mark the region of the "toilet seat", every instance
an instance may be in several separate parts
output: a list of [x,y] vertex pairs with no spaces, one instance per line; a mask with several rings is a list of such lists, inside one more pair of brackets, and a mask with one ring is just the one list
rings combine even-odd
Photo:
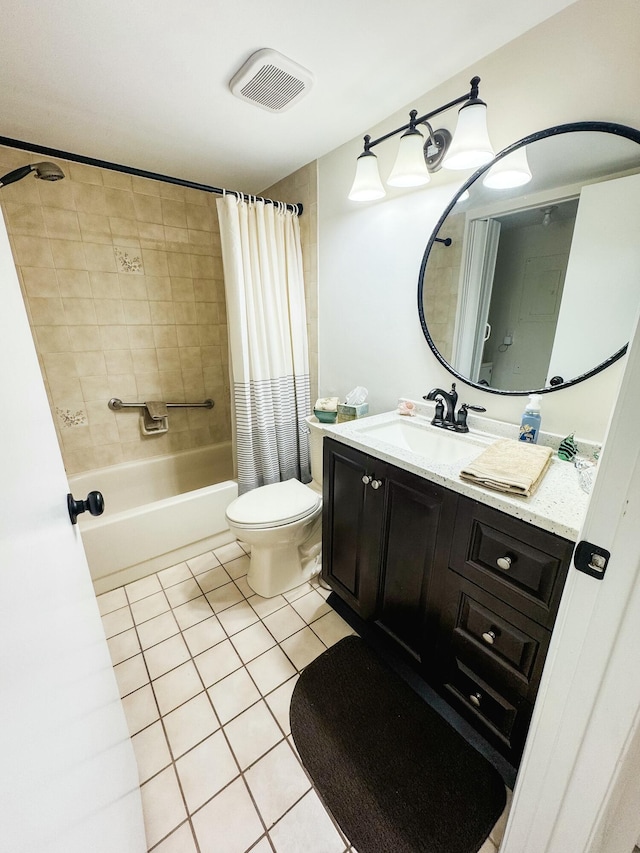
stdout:
[[242,495],[233,501],[226,510],[227,519],[236,526],[257,529],[279,527],[302,519],[314,513],[321,505],[321,496],[295,478],[289,480],[263,486]]

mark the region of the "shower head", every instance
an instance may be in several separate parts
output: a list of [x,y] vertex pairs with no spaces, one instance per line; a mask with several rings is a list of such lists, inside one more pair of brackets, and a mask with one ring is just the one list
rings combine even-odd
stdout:
[[10,172],[0,178],[0,187],[20,180],[32,172],[34,173],[36,178],[48,181],[56,181],[65,177],[64,173],[56,164],[49,162],[43,162],[32,164],[21,167]]
[[32,168],[35,173],[35,177],[47,181],[57,181],[63,179],[65,175],[61,168],[56,164],[49,162],[42,162],[33,165]]

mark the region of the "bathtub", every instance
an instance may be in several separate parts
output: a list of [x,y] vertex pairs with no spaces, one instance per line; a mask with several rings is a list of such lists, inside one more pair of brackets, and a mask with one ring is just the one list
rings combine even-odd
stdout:
[[232,480],[233,472],[231,442],[113,466],[68,477],[70,490],[76,499],[85,499],[89,491],[98,490],[104,495],[105,509],[101,517],[93,517],[86,513],[77,518],[96,594],[100,594],[176,564],[233,540],[225,519],[225,509],[237,495],[237,483]]

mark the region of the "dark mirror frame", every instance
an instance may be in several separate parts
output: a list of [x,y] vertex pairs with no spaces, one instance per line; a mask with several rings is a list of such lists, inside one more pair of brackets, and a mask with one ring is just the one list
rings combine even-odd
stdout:
[[498,389],[474,382],[461,374],[444,359],[431,338],[424,313],[424,277],[429,255],[439,232],[447,217],[451,213],[462,194],[468,189],[497,162],[519,148],[545,138],[578,131],[594,131],[607,133],[626,138],[640,144],[640,130],[616,123],[591,121],[585,121],[554,126],[527,136],[500,151],[493,160],[476,171],[461,187],[442,214],[431,235],[424,253],[420,269],[418,283],[418,312],[423,333],[431,350],[439,362],[455,377],[467,385],[489,393],[507,396],[526,396],[532,393],[543,394],[568,388],[597,374],[618,360],[627,352],[628,343],[604,361],[592,369],[570,380],[554,386],[522,391],[514,391]]

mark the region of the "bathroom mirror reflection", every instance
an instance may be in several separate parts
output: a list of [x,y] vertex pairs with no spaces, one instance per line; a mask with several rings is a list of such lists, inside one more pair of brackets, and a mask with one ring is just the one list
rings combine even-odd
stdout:
[[[421,324],[428,343],[440,361],[460,379],[495,393],[517,394],[556,390],[591,376],[624,354],[640,302],[640,240],[640,130],[602,122],[585,122],[551,128],[516,142],[468,180],[443,214],[427,245],[419,277],[418,302]],[[483,182],[524,150],[532,177],[524,186],[508,189],[491,189]]]

